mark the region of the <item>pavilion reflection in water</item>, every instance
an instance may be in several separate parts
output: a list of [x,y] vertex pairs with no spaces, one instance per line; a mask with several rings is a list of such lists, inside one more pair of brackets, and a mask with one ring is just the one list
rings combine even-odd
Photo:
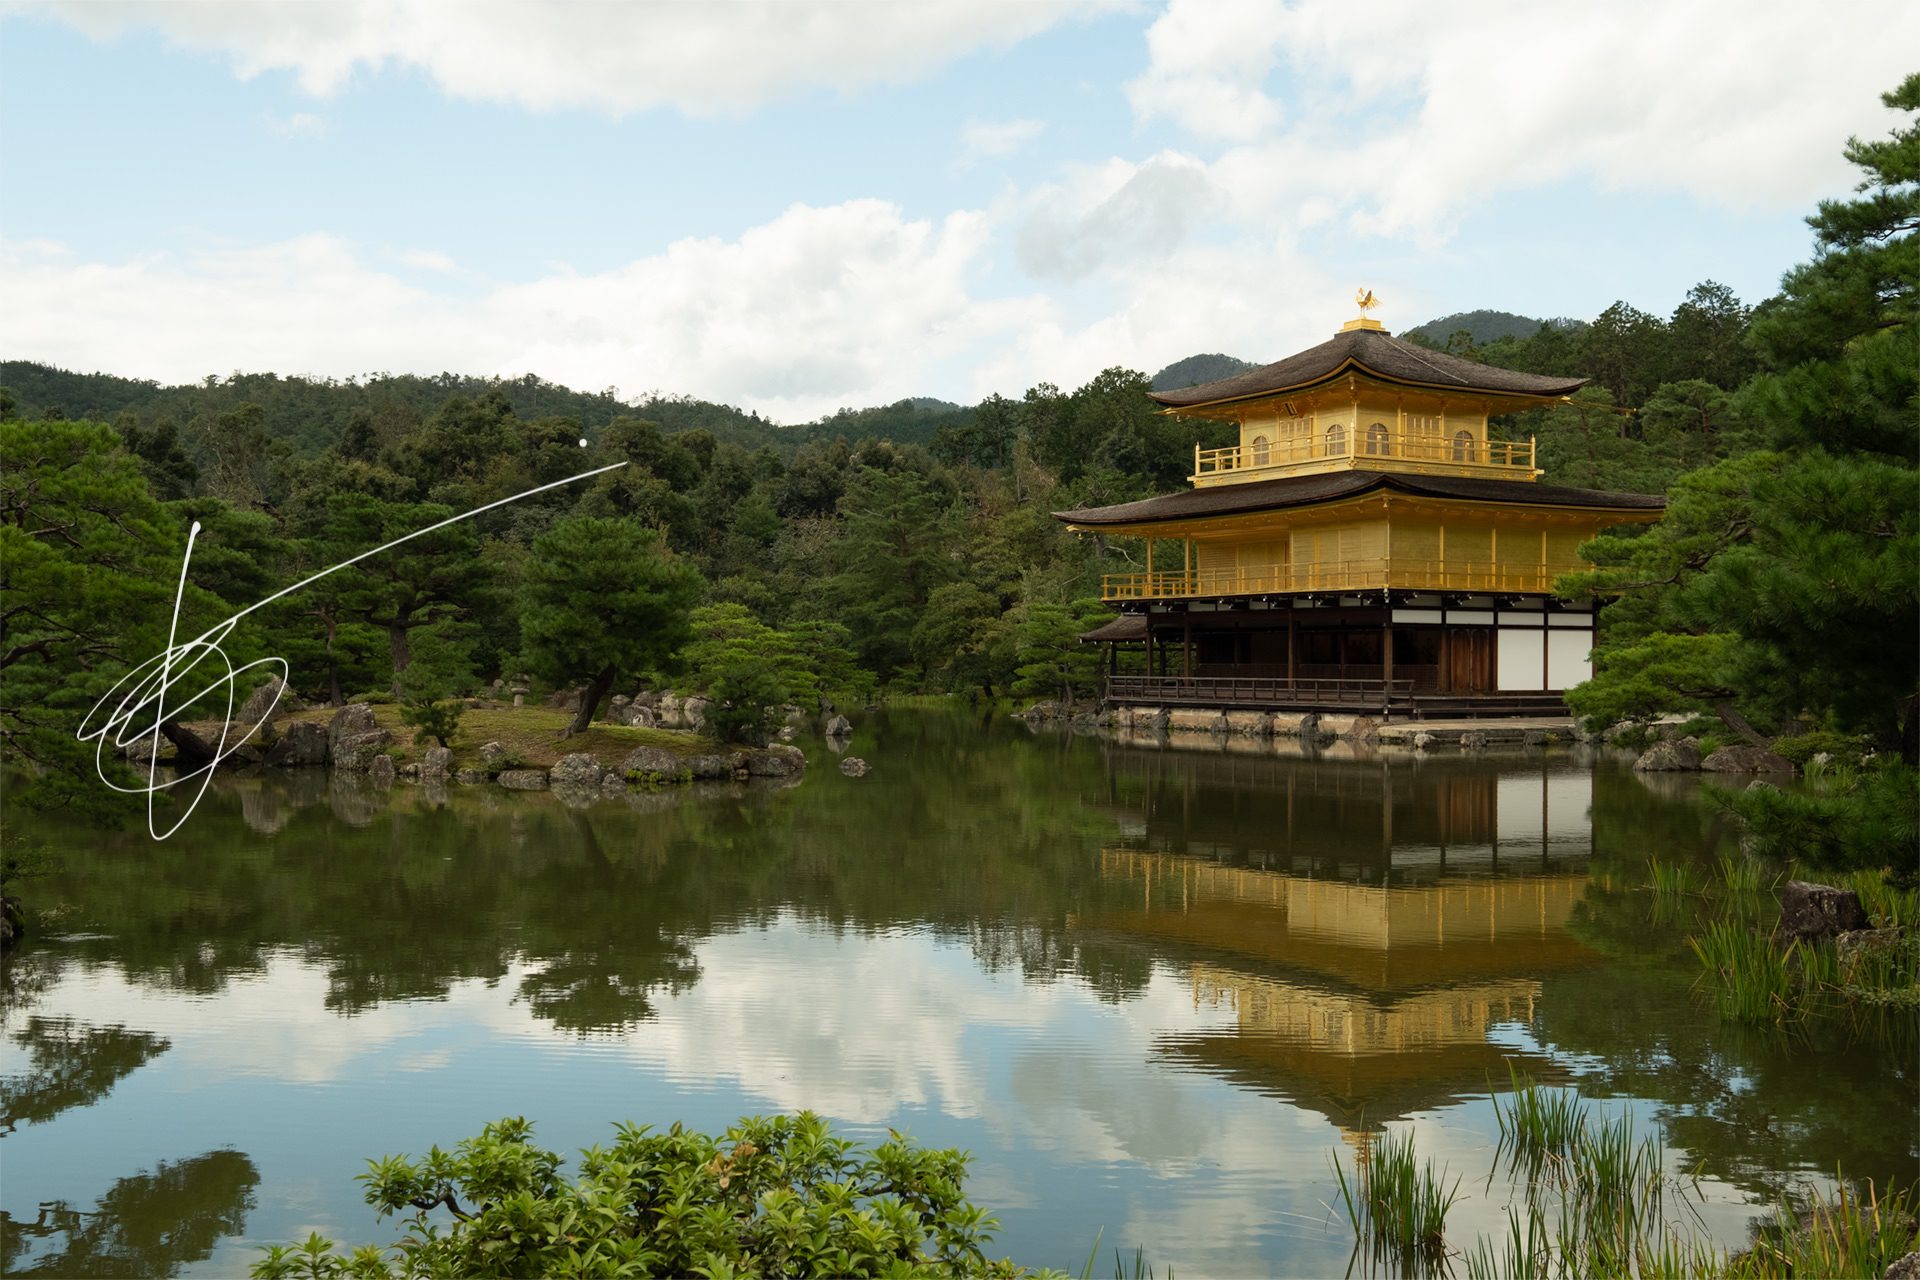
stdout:
[[1101,905],[1075,918],[1079,928],[1141,941],[1186,963],[1195,1007],[1231,1010],[1230,1028],[1160,1037],[1157,1053],[1311,1107],[1351,1133],[1479,1093],[1506,1079],[1509,1061],[1541,1080],[1565,1075],[1516,1032],[1531,1022],[1543,975],[1593,959],[1566,927],[1586,887],[1591,777],[1586,771],[1529,762],[1285,759],[1210,753],[1115,751],[1111,776],[1114,799],[1134,845],[1101,851]]

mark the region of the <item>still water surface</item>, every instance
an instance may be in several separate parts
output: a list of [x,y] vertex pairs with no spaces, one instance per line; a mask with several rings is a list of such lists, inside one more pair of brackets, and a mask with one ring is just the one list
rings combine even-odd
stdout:
[[1872,1042],[1800,1044],[1724,1026],[1694,998],[1682,930],[1649,917],[1647,858],[1710,860],[1725,836],[1691,780],[1637,778],[1620,761],[1567,754],[1464,758],[1191,750],[1031,733],[1005,719],[900,712],[863,723],[852,748],[876,766],[864,780],[840,776],[821,742],[803,742],[815,767],[801,785],[638,794],[572,809],[555,797],[470,788],[381,792],[315,772],[235,779],[218,786],[172,842],[39,822],[64,868],[31,892],[61,916],[4,970],[0,1048],[0,1271],[60,1274],[242,1275],[261,1245],[319,1232],[350,1242],[391,1239],[353,1182],[369,1156],[450,1145],[504,1114],[533,1118],[540,1141],[567,1152],[609,1138],[616,1119],[720,1129],[741,1114],[810,1108],[866,1140],[892,1129],[974,1152],[971,1193],[1000,1216],[999,1252],[1078,1273],[1096,1236],[1186,1275],[1330,1275],[1346,1269],[1352,1236],[1334,1215],[1331,1164],[1378,1131],[1412,1128],[1422,1151],[1464,1178],[1452,1234],[1504,1229],[1505,1191],[1486,1178],[1498,1133],[1490,1102],[1514,1062],[1538,1079],[1568,1083],[1666,1134],[1671,1170],[1692,1176],[1701,1227],[1737,1244],[1760,1199],[1832,1173],[1911,1177],[1919,1154],[1913,1055]]

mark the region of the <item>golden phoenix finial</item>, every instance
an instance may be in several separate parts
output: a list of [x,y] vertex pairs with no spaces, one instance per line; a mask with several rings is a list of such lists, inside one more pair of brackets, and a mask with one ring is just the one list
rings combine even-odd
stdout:
[[1375,308],[1378,304],[1374,294],[1370,289],[1362,288],[1356,291],[1356,302],[1363,316],[1369,310]]

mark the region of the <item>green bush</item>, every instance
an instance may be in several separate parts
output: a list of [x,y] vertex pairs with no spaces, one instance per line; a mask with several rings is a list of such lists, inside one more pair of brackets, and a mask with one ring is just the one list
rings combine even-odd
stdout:
[[410,701],[404,704],[400,716],[402,722],[415,729],[413,741],[417,745],[423,745],[431,739],[442,747],[449,747],[466,708],[464,702],[458,700],[438,701],[426,700]]
[[[388,1249],[365,1245],[344,1256],[317,1233],[301,1246],[270,1246],[251,1272],[259,1280],[311,1277],[882,1275],[1015,1277],[1030,1274],[1006,1260],[988,1260],[983,1249],[997,1223],[962,1196],[968,1156],[956,1150],[918,1148],[896,1133],[869,1151],[831,1135],[824,1120],[806,1112],[794,1117],[745,1118],[718,1139],[674,1126],[663,1133],[621,1124],[613,1146],[583,1151],[578,1181],[562,1176],[560,1156],[532,1145],[532,1126],[523,1119],[502,1119],[448,1153],[435,1147],[422,1161],[396,1156],[369,1162],[366,1199],[384,1215],[406,1214],[407,1234]],[[451,1222],[432,1220],[443,1209]]]

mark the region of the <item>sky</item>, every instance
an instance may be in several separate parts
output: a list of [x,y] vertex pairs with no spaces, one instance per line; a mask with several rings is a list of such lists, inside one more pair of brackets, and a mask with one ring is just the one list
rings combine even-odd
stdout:
[[583,390],[711,398],[788,423],[923,394],[966,403],[1048,382],[1071,388],[1112,365],[1151,371],[1203,350],[1268,362],[1330,337],[1367,287],[1390,330],[1476,307],[1589,319],[1617,299],[1665,315],[1706,278],[1758,302],[1813,248],[1804,216],[1855,183],[1844,140],[1885,135],[1897,119],[1878,99],[1920,64],[1920,4],[1877,0],[1831,6],[1751,0],[1402,4],[1326,0],[574,0],[328,0],[0,0],[0,356],[175,383],[256,371],[341,378],[380,372],[536,375]]

